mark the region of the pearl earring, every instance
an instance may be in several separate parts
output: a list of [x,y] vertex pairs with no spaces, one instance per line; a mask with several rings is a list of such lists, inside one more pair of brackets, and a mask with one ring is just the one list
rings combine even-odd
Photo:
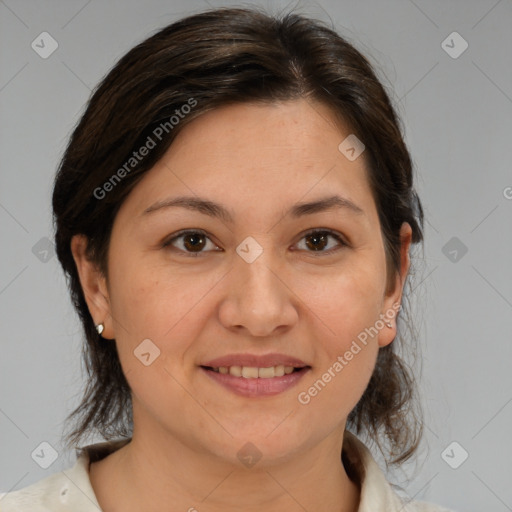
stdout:
[[99,335],[101,335],[104,329],[104,325],[105,324],[101,323],[97,325],[96,324],[96,329]]

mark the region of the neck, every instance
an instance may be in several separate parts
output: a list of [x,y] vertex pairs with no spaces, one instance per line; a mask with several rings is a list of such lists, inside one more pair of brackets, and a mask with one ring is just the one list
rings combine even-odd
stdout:
[[[312,512],[318,510],[357,511],[359,499],[359,487],[349,479],[341,460],[343,432],[334,432],[320,443],[285,460],[268,462],[263,458],[253,466],[246,468],[212,455],[204,453],[178,442],[169,436],[154,431],[149,436],[146,429],[143,437],[134,430],[132,441],[105,459],[91,466],[91,482],[94,488],[99,487],[97,494],[100,505],[105,512],[120,510],[127,512],[143,510],[147,512],[178,511],[232,512],[242,510],[249,512],[265,511]],[[105,485],[105,492],[100,490]]]

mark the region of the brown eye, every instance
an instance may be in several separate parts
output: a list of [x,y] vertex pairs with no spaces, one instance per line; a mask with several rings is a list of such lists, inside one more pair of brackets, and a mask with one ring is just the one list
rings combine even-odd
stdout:
[[204,232],[200,231],[189,230],[187,231],[183,231],[176,234],[169,240],[163,243],[163,247],[170,247],[170,246],[190,255],[195,256],[207,251],[202,250],[210,244],[212,250],[218,248],[209,238]]
[[[306,251],[311,252],[330,253],[335,251],[342,247],[347,245],[339,235],[332,231],[328,230],[314,230],[305,234],[302,239],[305,240]],[[337,244],[327,250],[324,249],[329,246],[329,239],[336,240]]]
[[327,246],[329,236],[324,233],[317,233],[319,232],[305,236],[307,247],[315,251],[322,250]]
[[200,252],[200,251],[206,244],[204,235],[195,233],[183,235],[183,244],[186,249],[196,252]]
[[[211,250],[220,250],[210,239],[207,234],[202,231],[196,230],[186,230],[177,233],[167,241],[163,243],[163,247],[172,247],[185,254],[191,256],[198,256]],[[305,240],[305,248],[300,248],[309,252],[324,254],[330,254],[348,245],[338,234],[330,230],[321,230],[317,229],[309,232],[304,235],[301,240]],[[331,240],[336,242],[333,246]]]

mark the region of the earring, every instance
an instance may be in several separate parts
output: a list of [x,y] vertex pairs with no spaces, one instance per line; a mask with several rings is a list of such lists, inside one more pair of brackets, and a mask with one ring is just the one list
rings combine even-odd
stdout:
[[101,323],[97,325],[96,324],[96,329],[99,335],[101,335],[104,329],[104,325],[105,324]]
[[387,327],[390,328],[392,328],[392,326],[391,322],[387,321],[388,322],[385,322]]

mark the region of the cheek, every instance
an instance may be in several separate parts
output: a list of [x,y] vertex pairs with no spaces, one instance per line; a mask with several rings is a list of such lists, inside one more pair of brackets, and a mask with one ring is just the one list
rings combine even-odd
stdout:
[[316,354],[319,363],[315,371],[301,387],[302,397],[298,397],[301,404],[310,405],[320,414],[327,410],[336,411],[340,419],[347,416],[364,392],[374,368],[378,352],[377,333],[385,325],[379,319],[383,291],[385,284],[385,273],[380,274],[380,269],[377,264],[371,265],[354,265],[349,271],[347,267],[337,275],[332,272],[328,278],[317,281],[314,287],[306,280],[301,280],[302,289],[297,291],[298,295],[308,297],[307,306],[312,312],[317,328],[311,334],[317,345]]
[[349,265],[350,261],[338,270],[324,275],[315,277],[309,276],[296,281],[294,289],[298,296],[304,299],[306,310],[310,310],[315,316],[317,322],[322,328],[329,340],[327,347],[338,350],[343,349],[344,345],[366,328],[374,324],[380,314],[385,284],[385,273],[379,266],[377,262],[369,262],[361,257],[361,263]]
[[117,345],[121,362],[127,376],[130,371],[137,370],[130,378],[138,379],[141,362],[134,356],[142,350],[141,343],[147,343],[152,360],[153,352],[158,355],[155,363],[150,365],[154,372],[146,372],[137,386],[154,385],[158,382],[170,381],[169,371],[180,381],[188,377],[191,371],[190,358],[194,356],[192,349],[194,340],[200,338],[204,325],[213,313],[208,298],[222,279],[223,273],[216,272],[202,273],[193,273],[189,271],[185,274],[178,271],[170,274],[168,269],[147,265],[141,262],[119,267],[111,273],[112,284],[111,303]]
[[113,315],[121,326],[120,334],[123,335],[123,327],[133,335],[161,339],[172,330],[189,315],[194,313],[194,307],[209,291],[222,276],[194,273],[189,271],[182,275],[178,270],[170,273],[168,268],[164,268],[160,265],[148,264],[143,258],[136,261],[126,260],[110,273],[112,286],[111,295],[112,299],[111,304]]
[[197,338],[201,329],[198,315],[194,314],[197,310],[201,296],[205,295],[209,281],[190,277],[187,281],[187,286],[178,276],[171,280],[162,277],[160,273],[140,265],[137,270],[119,267],[112,275],[112,311],[114,319],[116,343],[122,368],[135,398],[146,407],[153,408],[153,414],[158,416],[158,408],[165,405],[164,410],[174,411],[178,406],[192,414],[193,404],[180,384],[186,381],[186,370],[184,362],[191,340]]

